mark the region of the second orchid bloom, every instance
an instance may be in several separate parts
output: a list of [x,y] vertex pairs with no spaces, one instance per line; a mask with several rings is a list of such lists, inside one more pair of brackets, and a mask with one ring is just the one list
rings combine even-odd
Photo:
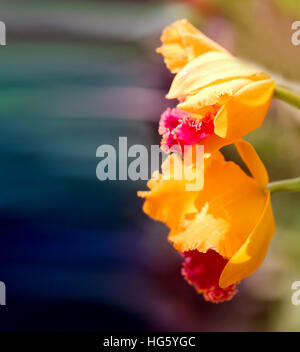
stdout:
[[199,293],[203,293],[206,300],[216,303],[231,299],[236,292],[236,285],[243,279],[251,275],[262,264],[275,229],[270,197],[270,193],[266,188],[268,177],[265,167],[250,144],[242,140],[235,144],[241,156],[253,176],[248,176],[237,164],[225,160],[219,151],[205,158],[204,167],[205,182],[201,190],[193,192],[186,191],[185,183],[190,182],[184,179],[178,181],[174,177],[174,159],[180,159],[177,154],[170,155],[163,165],[163,174],[148,182],[149,191],[139,192],[140,196],[146,199],[144,206],[145,213],[156,220],[165,222],[170,229],[168,239],[177,251],[181,253],[185,259],[182,270],[182,274],[189,283],[194,286]]

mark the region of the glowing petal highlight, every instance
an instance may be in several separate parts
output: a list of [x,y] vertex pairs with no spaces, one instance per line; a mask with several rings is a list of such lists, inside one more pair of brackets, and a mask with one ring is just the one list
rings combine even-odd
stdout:
[[269,191],[268,194],[264,210],[259,221],[243,245],[229,261],[222,272],[219,283],[220,287],[226,287],[248,277],[256,271],[262,263],[266,255],[269,244],[274,234],[275,230],[274,218],[273,215]]

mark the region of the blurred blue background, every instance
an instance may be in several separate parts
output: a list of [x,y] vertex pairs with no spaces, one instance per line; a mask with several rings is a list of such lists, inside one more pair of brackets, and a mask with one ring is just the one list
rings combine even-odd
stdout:
[[[99,181],[96,177],[96,148],[102,144],[118,145],[118,136],[128,136],[128,144],[160,144],[157,130],[160,114],[169,104],[164,98],[172,78],[165,68],[161,58],[155,52],[162,28],[174,20],[185,17],[234,53],[253,61],[267,69],[281,81],[299,90],[300,70],[300,48],[291,46],[290,25],[294,19],[300,19],[299,1],[241,1],[86,1],[11,1],[0,0],[0,19],[7,25],[7,47],[0,47],[0,270],[0,278],[7,286],[7,306],[0,307],[0,331],[169,331],[300,330],[299,310],[290,303],[290,282],[300,280],[299,196],[293,195],[278,195],[274,202],[278,231],[267,260],[259,272],[240,286],[240,293],[233,301],[220,305],[207,304],[180,276],[181,259],[166,241],[167,228],[147,218],[141,210],[142,200],[136,197],[136,191],[146,187],[145,181]],[[249,137],[267,164],[272,180],[300,175],[299,150],[300,119],[299,112],[281,103],[274,102],[264,127]]]

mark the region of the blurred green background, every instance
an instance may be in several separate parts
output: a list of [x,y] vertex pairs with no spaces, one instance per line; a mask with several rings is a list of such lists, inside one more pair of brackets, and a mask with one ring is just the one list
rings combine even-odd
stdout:
[[[146,187],[146,182],[99,182],[95,173],[97,164],[96,149],[101,144],[117,145],[119,136],[127,136],[129,144],[159,144],[157,130],[160,114],[169,105],[164,97],[172,79],[159,55],[155,54],[162,28],[177,19],[186,18],[233,53],[260,66],[280,82],[300,93],[300,48],[291,44],[291,22],[300,19],[300,0],[258,0],[118,1],[30,1],[0,0],[0,19],[7,25],[7,47],[0,47],[0,154],[1,158],[0,179],[0,280],[7,284],[7,305],[0,317],[0,330],[87,330],[244,331],[300,331],[300,307],[291,304],[291,283],[300,280],[300,194],[279,194],[272,197],[277,226],[277,230],[266,260],[257,273],[240,285],[240,293],[233,301],[220,305],[207,304],[180,277],[180,258],[166,242],[167,228],[147,218],[141,211],[142,200],[136,198],[136,191]],[[300,176],[300,112],[280,101],[273,102],[263,127],[247,137],[254,144],[268,169],[271,180]],[[225,150],[226,156],[233,159],[237,156],[230,147]]]

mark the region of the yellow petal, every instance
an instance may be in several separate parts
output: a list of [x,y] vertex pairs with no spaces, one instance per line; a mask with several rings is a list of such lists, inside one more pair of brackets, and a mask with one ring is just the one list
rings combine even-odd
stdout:
[[181,19],[176,21],[164,29],[161,36],[161,40],[164,44],[175,43],[179,43],[182,39],[182,35],[190,33],[190,34],[194,34],[199,33],[199,30],[195,27],[189,22],[185,19]]
[[252,175],[257,181],[261,186],[264,190],[265,189],[269,181],[269,179],[267,171],[265,166],[259,157],[255,150],[251,144],[243,140],[238,140],[240,141],[236,142],[236,147],[240,155],[248,168]]
[[212,158],[211,162],[205,164],[205,176],[203,189],[199,192],[196,202],[197,209],[199,209],[199,214],[185,217],[177,230],[170,233],[169,239],[179,252],[196,249],[205,253],[208,249],[212,248],[224,257],[229,258],[233,256],[244,243],[251,232],[259,220],[264,208],[267,196],[253,179],[247,175],[239,166],[232,162],[228,162]]
[[161,36],[162,46],[157,49],[157,52],[163,55],[166,65],[172,73],[179,72],[185,65],[196,57],[208,51],[217,51],[226,52],[226,50],[203,34],[197,29],[189,23],[185,18],[177,21],[165,28]]
[[225,288],[248,277],[256,271],[262,263],[264,259],[271,240],[275,231],[275,227],[269,191],[264,210],[259,221],[243,245],[229,261],[222,272],[219,283],[220,287]]
[[[186,213],[192,213],[197,211],[195,205],[195,201],[198,191],[187,191],[186,188],[189,182],[185,177],[188,173],[184,168],[182,161],[177,154],[171,154],[164,162],[162,166],[162,175],[155,173],[153,178],[147,183],[151,191],[138,192],[138,195],[146,199],[143,209],[146,214],[156,220],[166,223],[169,228],[176,228]],[[182,170],[184,170],[184,174],[181,174]]]
[[226,53],[212,51],[199,56],[187,64],[175,77],[170,88],[167,98],[172,99],[182,97],[196,93],[201,89],[207,86],[224,82],[230,80],[240,78],[248,78],[252,80],[256,80],[269,77],[265,73],[261,72],[256,68],[244,63],[244,62]]
[[203,109],[205,113],[208,106],[214,105],[216,104],[223,105],[235,94],[242,88],[254,81],[246,78],[241,78],[239,79],[235,79],[217,84],[212,85],[202,89],[196,94],[187,97],[185,101],[177,105],[179,109],[187,111],[191,113],[199,115]]
[[182,45],[181,45],[177,43],[170,43],[167,45],[165,45],[157,49],[157,52],[163,55],[165,64],[170,71],[172,73],[176,73],[180,71],[188,62],[188,57],[186,52],[182,49]]
[[214,51],[228,53],[229,55],[229,52],[224,48],[220,45],[209,38],[201,32],[198,29],[196,33],[189,33],[187,32],[182,34],[182,38],[183,44],[187,47],[188,47],[192,48],[193,54],[193,58],[194,58],[203,54],[210,51]]
[[220,109],[215,118],[215,133],[222,138],[227,138],[232,140],[239,139],[260,126],[263,122],[269,108],[273,95],[275,85],[274,81],[269,79],[253,82],[241,89]]

